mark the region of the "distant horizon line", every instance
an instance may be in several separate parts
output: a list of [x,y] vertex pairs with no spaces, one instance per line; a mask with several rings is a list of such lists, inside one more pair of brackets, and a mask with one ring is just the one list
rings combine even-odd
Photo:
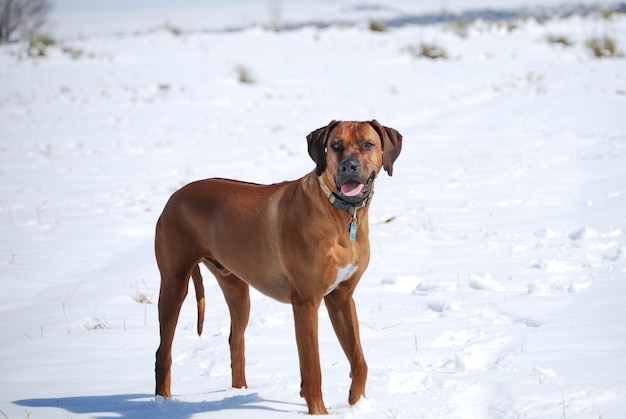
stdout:
[[[248,3],[259,3],[277,1],[282,0],[181,0],[177,1],[167,0],[110,0],[98,2],[94,1],[87,2],[83,0],[56,0],[51,2],[51,6],[50,13],[55,15],[78,14],[134,12],[150,10],[171,9],[181,9],[202,8],[218,6],[229,6]],[[288,0],[291,1],[303,1],[301,0]]]

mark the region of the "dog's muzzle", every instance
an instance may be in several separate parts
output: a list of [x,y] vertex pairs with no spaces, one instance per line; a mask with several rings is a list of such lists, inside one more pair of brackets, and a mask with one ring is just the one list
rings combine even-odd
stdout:
[[335,183],[337,187],[337,193],[341,198],[350,203],[355,203],[364,199],[369,192],[373,184],[376,174],[374,171],[365,179],[360,175],[361,169],[359,161],[352,157],[350,157],[341,162],[335,176]]

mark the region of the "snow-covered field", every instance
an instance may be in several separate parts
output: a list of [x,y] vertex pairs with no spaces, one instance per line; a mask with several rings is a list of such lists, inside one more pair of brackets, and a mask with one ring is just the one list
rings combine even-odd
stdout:
[[[391,178],[381,175],[370,211],[372,260],[355,294],[369,374],[366,398],[354,407],[348,406],[349,367],[322,307],[320,332],[324,398],[332,416],[348,418],[621,418],[626,416],[626,58],[594,59],[584,45],[587,38],[609,35],[626,54],[626,15],[614,15],[608,22],[596,14],[545,21],[476,22],[465,28],[458,25],[408,26],[381,33],[368,31],[365,24],[273,32],[258,27],[235,32],[185,33],[178,36],[166,29],[140,34],[64,38],[63,45],[48,47],[46,58],[27,58],[23,44],[0,46],[0,415],[10,418],[163,417],[296,418],[308,411],[298,392],[300,382],[291,308],[254,293],[251,322],[246,334],[248,390],[229,389],[228,312],[216,282],[205,272],[207,307],[204,336],[197,338],[193,297],[183,309],[174,345],[173,401],[154,399],[154,353],[158,344],[157,301],[159,280],[152,249],[154,223],[173,190],[195,179],[217,176],[267,183],[298,178],[315,167],[307,155],[305,135],[333,119],[376,119],[404,134],[404,147]],[[409,52],[424,41],[445,48],[448,60],[419,59]],[[564,35],[574,43],[567,47],[547,43],[546,35]],[[245,70],[255,83],[239,83],[237,74]],[[84,52],[77,60],[61,49],[67,47]]]

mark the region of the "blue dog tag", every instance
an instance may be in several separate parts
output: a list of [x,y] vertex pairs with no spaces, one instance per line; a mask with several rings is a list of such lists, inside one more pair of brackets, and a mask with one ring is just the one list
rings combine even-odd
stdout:
[[351,242],[355,242],[356,240],[357,227],[357,223],[356,220],[354,220],[350,222],[349,229],[350,238]]

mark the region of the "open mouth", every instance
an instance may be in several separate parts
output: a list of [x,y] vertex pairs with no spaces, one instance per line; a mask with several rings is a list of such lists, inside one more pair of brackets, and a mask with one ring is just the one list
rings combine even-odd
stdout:
[[340,188],[342,195],[349,197],[353,197],[358,195],[361,194],[366,185],[355,181],[349,181],[344,184]]
[[354,200],[359,198],[365,194],[369,191],[372,185],[373,181],[375,177],[375,173],[373,172],[364,184],[360,182],[355,180],[349,180],[344,183],[340,186],[338,186],[338,191],[341,195],[349,200]]

